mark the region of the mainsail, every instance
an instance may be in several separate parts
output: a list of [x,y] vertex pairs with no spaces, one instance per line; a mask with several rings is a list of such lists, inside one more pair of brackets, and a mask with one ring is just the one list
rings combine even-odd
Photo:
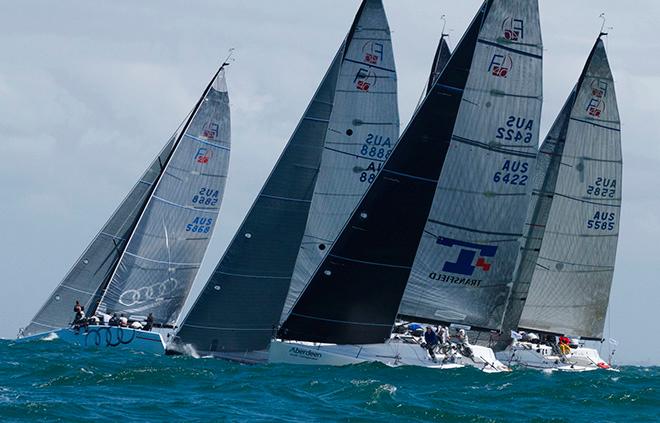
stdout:
[[72,319],[73,305],[77,299],[87,310],[99,300],[102,293],[101,288],[109,278],[144,207],[152,190],[152,186],[161,174],[162,166],[170,155],[176,139],[176,132],[105,224],[32,320],[22,333],[25,337],[69,326]]
[[[398,117],[396,113],[396,91],[391,45],[381,0],[364,0],[351,28],[306,111],[255,202],[208,282],[183,322],[177,335],[183,343],[192,344],[198,351],[237,352],[266,350],[278,324],[303,238],[310,241],[303,244],[322,252],[321,244],[331,245],[337,226],[341,227],[384,157],[388,152],[383,143],[385,134],[395,141],[398,130]],[[336,205],[336,215],[329,215],[319,207],[330,202]],[[311,222],[327,219],[327,223],[307,224],[311,206]],[[376,142],[380,143],[373,154],[369,155]],[[361,154],[364,145],[370,149]],[[315,237],[330,238],[325,241]],[[334,182],[332,174],[339,178]]]
[[594,46],[582,74],[540,149],[533,186],[533,199],[528,214],[528,228],[505,325],[510,330],[518,326],[524,329],[596,339],[602,338],[614,268],[619,229],[622,183],[622,161],[620,123],[613,78],[603,43],[599,37]]
[[306,227],[298,255],[283,313],[285,316],[333,244],[347,220],[393,150],[399,136],[399,121],[397,101],[397,81],[389,28],[383,5],[379,0],[365,2],[352,27],[340,67],[333,109],[327,131],[319,174],[315,187]]
[[469,75],[481,70],[482,63],[473,62],[479,31],[493,1],[484,4],[456,49],[438,80],[417,111],[396,147],[355,210],[284,321],[278,333],[282,339],[343,344],[381,343],[389,337],[433,199],[437,183],[445,161],[457,116],[466,113],[465,107],[475,107],[466,102],[463,95]]
[[196,105],[186,125],[178,136],[172,153],[169,157],[143,210],[112,273],[97,310],[106,313],[124,313],[138,318],[152,312],[156,323],[173,326],[183,305],[205,252],[216,222],[225,185],[229,163],[230,131],[229,102],[222,66]]
[[513,0],[493,3],[490,12],[481,29],[473,61],[473,69],[466,84],[462,104],[442,171],[399,312],[402,317],[430,321],[460,323],[480,328],[499,329],[510,289],[529,201],[528,189],[537,151],[542,100],[542,44],[537,0]]

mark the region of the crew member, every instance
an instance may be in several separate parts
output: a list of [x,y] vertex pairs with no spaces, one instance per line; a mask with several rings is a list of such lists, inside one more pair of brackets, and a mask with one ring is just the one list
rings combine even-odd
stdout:
[[145,327],[144,325],[144,330],[147,331],[151,331],[153,327],[154,322],[154,318],[152,313],[149,313],[147,317]]
[[436,359],[434,350],[438,344],[438,337],[431,327],[427,325],[426,330],[424,337],[426,345],[426,348],[433,362],[436,362]]

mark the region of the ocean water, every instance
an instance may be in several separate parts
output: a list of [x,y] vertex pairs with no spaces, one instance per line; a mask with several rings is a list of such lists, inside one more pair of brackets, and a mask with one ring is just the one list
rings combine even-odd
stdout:
[[374,421],[404,422],[413,421],[508,422],[571,422],[586,421],[603,422],[660,421],[660,367],[622,367],[620,373],[600,371],[577,374],[546,373],[525,370],[504,374],[484,374],[472,368],[442,371],[412,367],[390,368],[375,363],[337,368],[281,365],[244,365],[217,360],[147,355],[111,349],[106,351],[82,350],[57,340],[18,344],[2,340],[0,344],[0,421],[141,421],[292,421],[296,422],[337,421],[369,422]]

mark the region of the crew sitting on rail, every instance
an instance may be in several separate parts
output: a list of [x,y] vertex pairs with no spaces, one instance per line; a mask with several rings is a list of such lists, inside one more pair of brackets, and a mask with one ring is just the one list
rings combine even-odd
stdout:
[[88,324],[91,325],[98,325],[100,324],[100,320],[99,317],[95,316],[90,316],[92,317],[88,318]]
[[84,306],[79,303],[79,300],[76,300],[75,304],[73,309],[74,313],[78,313],[80,311],[84,311]]
[[469,342],[468,335],[464,329],[458,329],[457,334],[457,343],[464,345],[469,345]]
[[143,329],[143,324],[138,321],[134,321],[130,323],[129,327],[133,329],[137,329],[139,330]]
[[445,345],[448,343],[449,339],[449,332],[447,327],[444,327],[441,325],[438,326],[437,334],[441,345]]
[[120,321],[118,316],[117,313],[114,313],[112,317],[109,319],[108,324],[110,326],[119,326]]
[[119,322],[119,326],[122,327],[128,327],[128,320],[123,313],[120,315]]

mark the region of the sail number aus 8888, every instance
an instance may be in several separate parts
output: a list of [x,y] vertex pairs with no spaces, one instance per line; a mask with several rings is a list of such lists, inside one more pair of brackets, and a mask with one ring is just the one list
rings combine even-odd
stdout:
[[493,175],[493,182],[514,185],[525,186],[528,180],[528,175],[526,174],[529,169],[529,164],[526,162],[506,159],[500,170]]
[[496,138],[508,141],[522,142],[526,144],[532,142],[534,121],[527,118],[523,118],[511,115],[507,119],[504,125],[497,129]]
[[377,174],[380,170],[383,162],[388,159],[392,151],[392,142],[390,138],[380,135],[369,133],[360,148],[359,152],[362,157],[380,160],[380,161],[376,166],[376,162],[371,162],[367,168],[359,174],[359,181],[361,182],[372,183],[375,179]]

